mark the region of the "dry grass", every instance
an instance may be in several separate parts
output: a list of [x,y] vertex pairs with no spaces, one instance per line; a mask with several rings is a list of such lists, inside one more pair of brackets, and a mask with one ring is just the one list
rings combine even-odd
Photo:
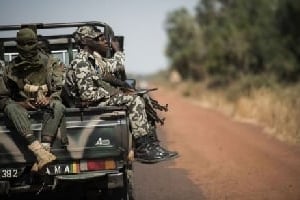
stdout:
[[[294,144],[300,144],[300,86],[280,88],[261,87],[258,89],[250,89],[246,93],[244,92],[235,91],[236,94],[232,95],[232,90],[207,90],[204,84],[187,82],[185,83],[177,84],[176,86],[168,85],[171,87],[178,89],[183,96],[189,97],[203,106],[210,107],[219,110],[236,119],[258,124],[264,126],[267,133],[283,141]],[[233,98],[228,98],[229,95],[235,97]]]
[[300,107],[299,100],[292,96],[285,96],[281,93],[275,93],[275,92],[265,88],[260,88],[260,89],[251,91],[250,97],[242,97],[237,100],[235,107],[235,116],[238,117],[255,119],[258,123],[264,125],[267,129],[269,134],[273,135],[279,139],[291,143],[300,143],[300,126],[299,122],[300,118]]

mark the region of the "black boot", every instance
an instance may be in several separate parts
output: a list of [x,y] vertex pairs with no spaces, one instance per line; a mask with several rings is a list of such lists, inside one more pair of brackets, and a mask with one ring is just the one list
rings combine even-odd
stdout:
[[166,154],[162,151],[160,151],[156,143],[155,143],[146,135],[147,136],[142,136],[136,139],[135,144],[136,144],[135,153],[135,159],[140,162],[145,163],[155,163],[169,159],[168,154]]
[[166,149],[161,146],[160,145],[158,140],[152,142],[155,146],[156,150],[160,152],[167,157],[168,161],[170,159],[177,158],[178,156],[178,152],[174,151],[170,151]]
[[153,126],[149,135],[149,139],[153,142],[152,143],[156,144],[156,149],[160,152],[167,156],[169,160],[170,159],[177,158],[178,156],[178,152],[174,151],[170,151],[160,146],[159,142],[160,142],[157,135],[156,131],[154,127]]
[[164,148],[157,143],[156,146],[157,144],[156,148],[159,152],[163,153],[167,158],[168,159],[173,159],[178,157],[179,156],[177,151],[170,151]]

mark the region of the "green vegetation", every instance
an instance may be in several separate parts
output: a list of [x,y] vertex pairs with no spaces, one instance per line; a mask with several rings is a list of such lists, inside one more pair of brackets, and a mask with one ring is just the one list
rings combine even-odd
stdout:
[[172,63],[172,68],[177,70],[181,74],[184,79],[200,80],[208,76],[221,76],[230,80],[245,74],[260,74],[275,75],[278,81],[291,82],[298,82],[300,73],[300,24],[299,20],[300,14],[300,2],[289,0],[220,0],[201,0],[196,7],[196,15],[192,16],[187,10],[183,8],[169,13],[166,23],[166,29],[169,40],[166,52]]
[[[188,96],[193,96],[200,93],[194,90],[206,91],[206,94],[214,93],[217,100],[213,100],[209,94],[211,102],[232,104],[232,114],[248,118],[254,118],[261,123],[272,128],[273,134],[284,140],[300,143],[300,108],[300,30],[300,2],[291,0],[199,0],[195,10],[195,15],[190,14],[186,9],[182,8],[169,13],[167,17],[165,28],[168,36],[168,44],[165,52],[171,62],[169,71],[178,71],[185,85],[183,95]],[[206,95],[197,96],[202,99]]]

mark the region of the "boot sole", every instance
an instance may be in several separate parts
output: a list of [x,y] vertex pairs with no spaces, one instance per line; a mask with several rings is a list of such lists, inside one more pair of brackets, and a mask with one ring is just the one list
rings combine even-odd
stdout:
[[159,159],[151,160],[139,159],[141,158],[135,158],[135,161],[137,161],[141,163],[148,164],[154,164],[160,162],[167,161],[178,158],[179,156],[179,154],[172,156]]
[[161,162],[165,160],[167,158],[162,159],[150,160],[141,159],[135,158],[135,161],[137,161],[141,163],[148,164],[153,164]]

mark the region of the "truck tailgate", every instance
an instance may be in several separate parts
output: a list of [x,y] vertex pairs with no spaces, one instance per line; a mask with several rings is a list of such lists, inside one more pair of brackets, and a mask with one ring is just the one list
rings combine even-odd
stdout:
[[[61,143],[61,133],[59,132],[51,150],[57,157],[57,161],[70,160],[89,159],[113,157],[121,156],[123,151],[127,151],[130,144],[129,138],[128,124],[125,110],[119,107],[94,107],[90,108],[67,108],[66,115],[67,136],[69,141],[69,145],[63,146]],[[3,115],[0,115],[0,166],[9,165],[11,164],[32,163],[36,161],[32,153],[27,148],[25,140],[20,136],[11,128],[6,128],[7,121]],[[35,112],[30,112],[32,124],[31,128],[39,139],[40,138],[41,124],[41,113]]]

